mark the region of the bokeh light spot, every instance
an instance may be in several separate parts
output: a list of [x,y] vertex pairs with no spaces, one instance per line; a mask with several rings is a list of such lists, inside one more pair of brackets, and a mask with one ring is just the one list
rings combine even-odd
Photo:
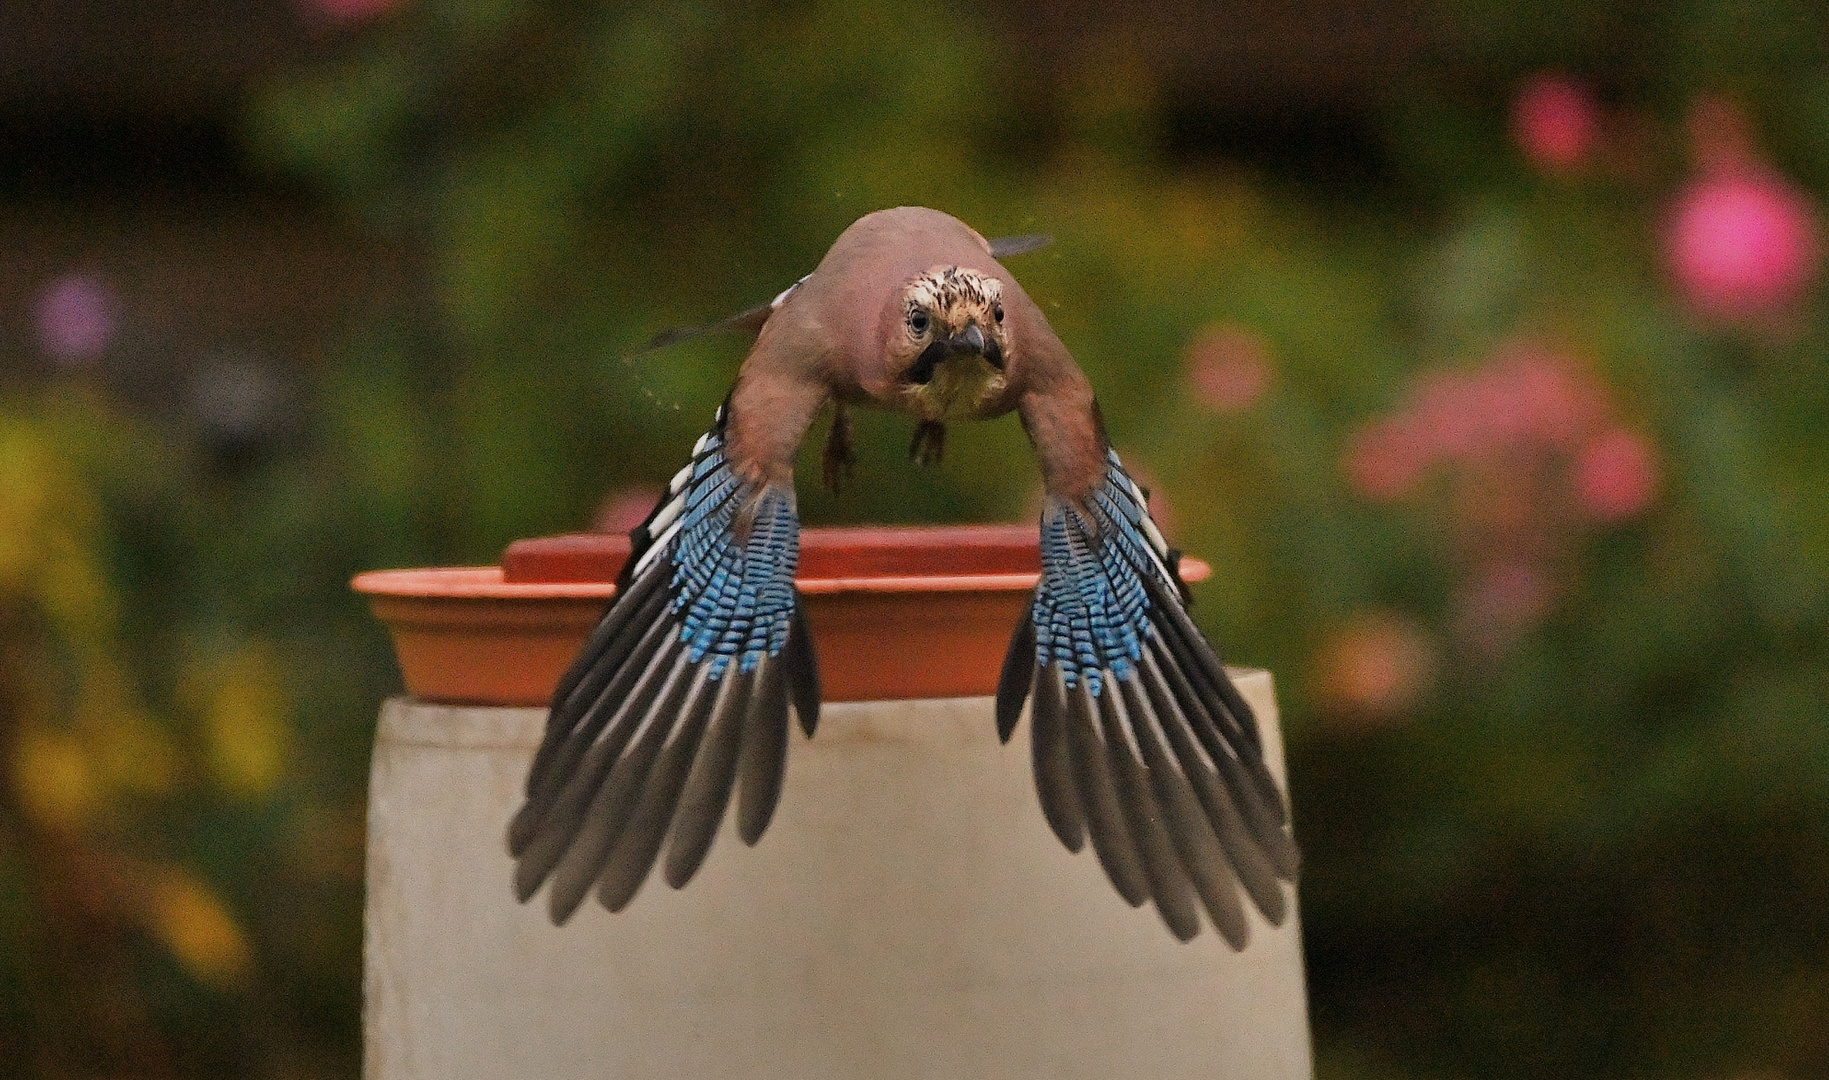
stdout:
[[1613,428],[1596,435],[1578,450],[1571,465],[1571,480],[1579,507],[1592,519],[1599,522],[1616,522],[1636,516],[1646,510],[1654,500],[1660,483],[1660,470],[1654,453],[1646,441],[1636,434],[1623,428]]
[[1260,336],[1237,326],[1219,325],[1208,328],[1199,335],[1187,351],[1187,379],[1195,400],[1211,411],[1224,415],[1242,412],[1259,400],[1271,383],[1272,367],[1269,346]]
[[192,875],[174,868],[158,874],[153,887],[150,914],[151,931],[194,978],[215,986],[232,986],[245,978],[252,966],[252,953],[242,929],[209,887]]
[[1598,143],[1600,131],[1600,113],[1591,90],[1585,83],[1560,72],[1544,72],[1531,77],[1520,85],[1512,100],[1510,115],[1512,136],[1526,158],[1534,165],[1548,172],[1567,172],[1575,170],[1587,161]]
[[74,367],[93,363],[104,353],[117,334],[120,324],[120,303],[112,287],[96,275],[78,273],[64,276],[52,281],[40,292],[34,305],[34,319],[39,346],[46,355],[62,366]]
[[1782,176],[1763,170],[1707,175],[1691,182],[1676,198],[1670,216],[1665,260],[1679,293],[1691,309],[1708,318],[1731,322],[1770,316],[1796,304],[1816,280],[1821,254],[1820,228],[1815,209],[1802,192]]
[[1413,709],[1433,678],[1436,663],[1435,648],[1418,620],[1396,611],[1371,611],[1357,614],[1327,638],[1317,658],[1317,674],[1323,702],[1330,714],[1353,726],[1368,726],[1391,722]]

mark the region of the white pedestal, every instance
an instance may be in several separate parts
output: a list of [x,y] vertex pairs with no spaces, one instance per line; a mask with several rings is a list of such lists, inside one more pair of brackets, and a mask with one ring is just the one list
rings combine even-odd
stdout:
[[[1129,909],[1108,884],[1090,851],[1068,854],[1043,823],[1032,787],[1026,720],[1008,746],[997,744],[990,698],[825,705],[817,738],[793,737],[783,798],[771,828],[755,849],[744,848],[728,823],[695,881],[676,893],[655,873],[628,910],[612,916],[590,900],[564,929],[548,924],[543,893],[525,907],[513,901],[504,836],[545,718],[542,709],[449,707],[394,698],[383,707],[371,782],[365,965],[367,1080],[638,1078],[645,1080],[1113,1080],[1174,1077],[1309,1078],[1311,1065],[1298,920],[1275,930],[1253,914],[1251,945],[1236,955],[1210,930],[1186,945],[1175,941],[1151,908]],[[1269,673],[1237,672],[1237,683],[1259,715],[1273,772],[1283,776],[1282,746]]]

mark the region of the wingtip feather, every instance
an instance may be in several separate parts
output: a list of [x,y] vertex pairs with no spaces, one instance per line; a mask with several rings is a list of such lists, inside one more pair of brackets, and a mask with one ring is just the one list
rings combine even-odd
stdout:
[[993,257],[1000,260],[1029,253],[1047,246],[1053,242],[1053,238],[1046,234],[1027,234],[1015,236],[999,237],[987,242]]
[[1021,617],[1012,635],[1001,670],[995,700],[997,730],[1000,742],[1007,744],[1012,736],[1036,675],[1035,629],[1031,610]]
[[1032,769],[1038,798],[1044,819],[1068,852],[1078,853],[1085,843],[1085,820],[1075,785],[1074,769],[1068,745],[1058,667],[1036,667],[1031,718]]
[[796,597],[788,642],[784,648],[786,659],[786,671],[791,688],[794,707],[801,727],[807,739],[814,737],[818,723],[822,692],[816,658],[803,604]]
[[784,777],[789,705],[789,690],[786,684],[786,657],[765,658],[759,677],[759,684],[745,717],[738,760],[738,798],[737,821],[739,837],[746,846],[754,846],[765,832],[777,807]]
[[743,725],[754,684],[753,672],[726,674],[727,689],[717,702],[679,801],[663,867],[664,879],[676,890],[684,887],[701,868],[716,838],[734,786]]

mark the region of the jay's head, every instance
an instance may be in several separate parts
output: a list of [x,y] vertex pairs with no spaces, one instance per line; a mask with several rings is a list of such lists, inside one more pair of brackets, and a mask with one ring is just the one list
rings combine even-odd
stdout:
[[897,300],[901,317],[898,325],[890,329],[885,351],[890,369],[915,412],[930,420],[960,419],[976,412],[982,403],[1002,391],[1008,346],[1002,301],[1002,283],[995,277],[957,266],[937,266],[912,278],[904,285]]

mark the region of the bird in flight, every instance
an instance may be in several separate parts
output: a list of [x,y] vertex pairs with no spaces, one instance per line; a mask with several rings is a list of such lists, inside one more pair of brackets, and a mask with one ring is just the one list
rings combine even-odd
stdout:
[[1015,627],[994,702],[999,737],[1007,742],[1029,701],[1034,781],[1044,819],[1070,852],[1089,842],[1116,891],[1133,907],[1152,901],[1173,935],[1185,941],[1201,932],[1201,910],[1235,950],[1247,943],[1244,896],[1274,925],[1284,920],[1298,861],[1284,798],[1266,765],[1256,719],[1186,610],[1186,587],[1141,491],[1110,446],[1090,384],[1037,306],[998,260],[1047,243],[1041,236],[989,241],[951,215],[907,206],[866,215],[841,233],[815,270],[767,304],[715,324],[661,335],[659,346],[699,333],[740,328],[758,335],[712,425],[633,538],[612,604],[558,684],[509,839],[517,898],[526,902],[548,880],[551,919],[563,924],[592,890],[612,912],[627,906],[659,860],[669,885],[683,888],[703,862],[734,795],[738,836],[753,846],[766,830],[781,794],[791,708],[811,738],[821,704],[817,664],[794,579],[799,544],[793,461],[816,415],[834,408],[822,471],[834,488],[848,473],[851,451],[847,406],[871,406],[909,414],[917,421],[911,456],[924,464],[940,459],[946,422],[1018,414],[1038,457],[1046,494],[1040,521],[1041,574],[1028,615]]

